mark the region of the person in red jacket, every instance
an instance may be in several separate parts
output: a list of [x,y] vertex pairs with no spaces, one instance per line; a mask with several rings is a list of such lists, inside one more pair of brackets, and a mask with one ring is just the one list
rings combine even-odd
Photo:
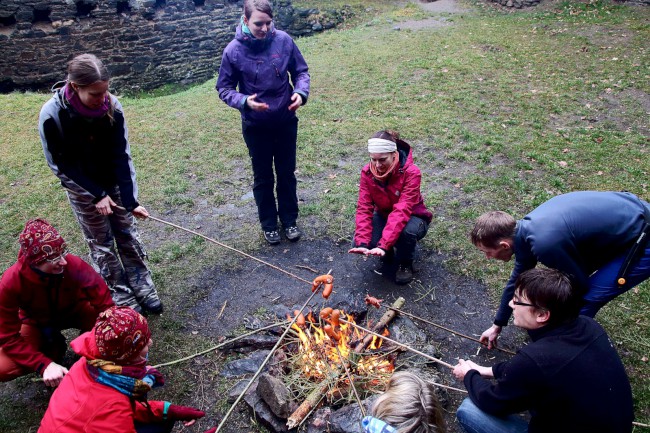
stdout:
[[[175,421],[187,421],[186,426],[205,415],[203,411],[190,407],[176,405],[163,401],[147,401],[147,394],[152,388],[164,385],[164,378],[157,370],[146,365],[150,348],[153,343],[147,321],[144,317],[129,307],[114,306],[100,314],[92,330],[81,335],[70,343],[76,353],[82,356],[72,367],[52,396],[47,410],[37,433],[76,433],[81,432],[94,433],[164,433],[172,431]],[[214,428],[204,433],[214,433]]]
[[356,229],[353,248],[348,251],[352,253],[380,256],[382,262],[375,272],[383,275],[395,259],[398,265],[395,277],[396,284],[408,284],[413,278],[413,261],[417,241],[425,236],[432,218],[432,214],[425,205],[420,191],[421,173],[418,167],[413,163],[411,146],[400,138],[396,132],[387,130],[376,133],[368,141],[368,150],[370,154],[370,162],[361,171],[360,185],[356,216]]
[[17,262],[6,270],[0,280],[0,383],[33,372],[41,374],[47,386],[57,387],[68,370],[60,364],[67,348],[61,330],[72,328],[88,331],[92,328],[99,313],[114,305],[107,285],[98,273],[80,258],[68,253],[66,243],[54,227],[42,219],[35,219],[27,222],[19,237],[20,249]]

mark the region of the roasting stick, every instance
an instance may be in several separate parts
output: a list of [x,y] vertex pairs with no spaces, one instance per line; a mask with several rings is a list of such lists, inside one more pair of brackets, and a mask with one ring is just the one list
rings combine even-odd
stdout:
[[[353,382],[353,379],[348,368],[347,361],[343,359],[341,352],[337,343],[335,346],[339,355],[339,359],[341,363],[344,368],[354,394],[360,409],[362,416],[365,417],[366,415],[364,408],[355,386]],[[333,344],[337,342],[333,342]]]
[[[217,427],[215,433],[219,432],[237,405],[242,399],[252,384],[260,374],[283,340],[294,324],[299,316],[299,314],[296,314],[291,321],[283,333],[279,338],[277,342],[266,357],[254,375],[225,415]],[[321,283],[300,308],[301,313],[319,292],[323,285]],[[331,274],[332,270],[327,273]]]
[[340,318],[340,322],[348,324],[366,332],[381,338],[415,353],[426,358],[452,369],[454,368],[454,366],[434,357],[433,357],[399,342],[377,333],[367,329],[355,323],[348,321],[344,319]]
[[[395,311],[403,315],[423,322],[447,331],[457,336],[462,337],[477,342],[482,345],[487,346],[478,339],[458,332],[440,325],[399,309],[391,306],[387,306],[383,307]],[[496,349],[509,354],[515,355],[515,353],[509,350],[505,349],[495,346]]]
[[[150,219],[176,228],[202,238],[208,241],[249,258],[272,268],[287,275],[305,283],[312,284],[312,282],[302,278],[292,273],[260,259],[255,257],[235,248],[218,241],[195,231],[186,228],[171,222],[150,215],[145,219]],[[113,206],[113,207],[124,210],[124,208],[120,206]]]
[[196,357],[218,349],[238,340],[265,330],[280,326],[287,323],[289,321],[284,321],[256,329],[249,332],[225,341],[217,345],[210,348],[194,354],[172,361],[165,363],[158,364],[153,366],[153,368],[158,368],[175,364],[192,359]]

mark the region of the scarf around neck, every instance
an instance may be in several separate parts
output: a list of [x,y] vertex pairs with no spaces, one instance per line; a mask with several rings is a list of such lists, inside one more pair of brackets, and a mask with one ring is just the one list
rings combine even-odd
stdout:
[[154,387],[161,386],[165,382],[161,374],[154,369],[149,370],[144,366],[145,360],[142,365],[124,366],[118,365],[111,361],[99,359],[89,359],[86,366],[88,372],[92,379],[98,383],[108,386],[127,396],[140,401],[145,401],[147,393]]
[[81,116],[91,118],[100,118],[107,114],[111,108],[111,103],[110,96],[107,94],[101,106],[96,109],[89,108],[83,104],[78,95],[73,89],[70,83],[68,81],[63,89],[65,99]]
[[379,174],[375,166],[371,161],[370,165],[370,169],[372,174],[375,179],[381,182],[385,182],[391,175],[400,162],[399,153],[395,150],[395,155],[393,161],[391,165],[383,174]]

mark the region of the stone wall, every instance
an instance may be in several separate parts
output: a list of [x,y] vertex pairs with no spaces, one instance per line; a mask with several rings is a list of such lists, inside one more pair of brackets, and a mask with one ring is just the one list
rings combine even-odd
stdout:
[[[121,91],[149,90],[171,83],[187,84],[209,80],[216,74],[222,50],[234,36],[234,30],[241,16],[242,2],[236,0],[3,0],[0,4],[0,92],[6,93],[14,90],[44,90],[65,77],[66,64],[75,55],[86,52],[94,53],[105,62],[112,75],[112,88]],[[296,36],[304,36],[333,27],[345,20],[350,11],[326,11],[294,8],[290,0],[275,0],[274,11],[276,27]]]

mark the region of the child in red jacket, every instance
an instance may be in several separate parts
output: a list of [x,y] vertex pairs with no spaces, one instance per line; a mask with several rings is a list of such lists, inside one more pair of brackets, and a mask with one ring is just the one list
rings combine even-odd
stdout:
[[149,351],[152,341],[146,318],[128,307],[112,307],[99,315],[94,328],[72,341],[71,346],[82,358],[76,362],[52,396],[47,410],[39,428],[38,433],[71,433],[86,432],[109,433],[166,433],[171,431],[176,420],[191,421],[206,415],[203,411],[189,407],[175,405],[162,401],[147,401],[147,393],[151,388],[164,385],[164,379],[156,369],[146,366]]

